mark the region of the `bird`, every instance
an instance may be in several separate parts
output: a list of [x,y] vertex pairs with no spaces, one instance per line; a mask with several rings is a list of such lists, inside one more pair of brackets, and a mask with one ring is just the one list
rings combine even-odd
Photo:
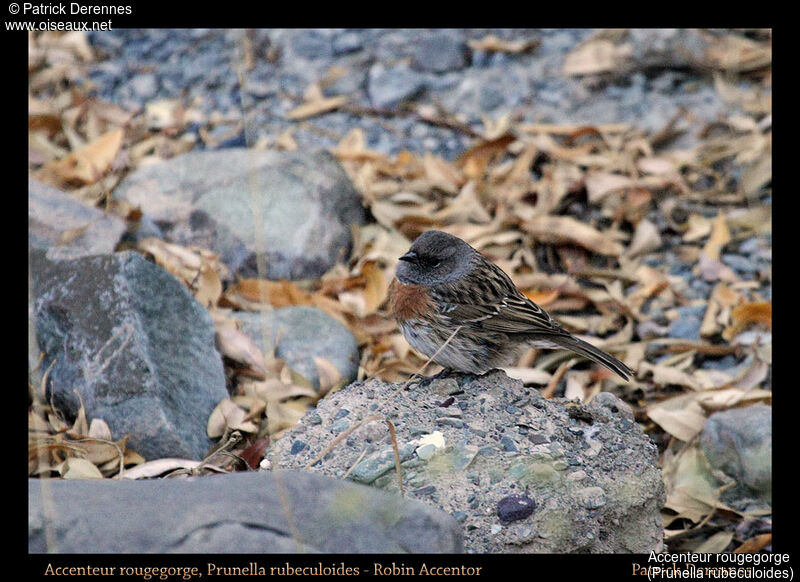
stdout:
[[566,349],[602,365],[629,382],[634,372],[621,361],[563,329],[551,316],[517,289],[512,280],[505,272],[466,242],[451,234],[436,230],[428,230],[418,236],[406,253],[400,257],[388,291],[389,308],[405,338],[413,348],[443,367],[445,372],[457,372],[479,374],[514,363],[527,348]]

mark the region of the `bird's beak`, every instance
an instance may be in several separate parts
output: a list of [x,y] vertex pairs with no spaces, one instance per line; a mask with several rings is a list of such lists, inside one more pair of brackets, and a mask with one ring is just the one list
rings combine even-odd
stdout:
[[418,257],[417,253],[413,251],[409,251],[404,255],[400,257],[399,256],[399,260],[413,263],[417,261]]

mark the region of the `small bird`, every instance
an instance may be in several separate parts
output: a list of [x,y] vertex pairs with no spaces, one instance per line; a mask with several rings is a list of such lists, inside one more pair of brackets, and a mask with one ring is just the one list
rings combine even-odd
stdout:
[[505,272],[460,238],[440,231],[428,230],[416,239],[407,253],[400,257],[395,276],[389,288],[389,306],[405,337],[411,346],[446,369],[477,374],[513,363],[528,348],[566,349],[599,363],[628,381],[633,375],[633,371],[616,358],[567,332],[542,309],[519,291]]

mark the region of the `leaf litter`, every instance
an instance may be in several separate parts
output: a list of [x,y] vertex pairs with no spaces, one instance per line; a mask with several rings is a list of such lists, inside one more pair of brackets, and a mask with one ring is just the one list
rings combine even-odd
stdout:
[[[548,310],[566,328],[615,353],[637,372],[630,385],[561,353],[531,350],[506,371],[547,392],[585,401],[603,389],[615,392],[632,406],[639,421],[659,445],[668,497],[664,515],[668,538],[702,531],[714,516],[737,514],[720,501],[720,487],[696,443],[710,413],[771,400],[771,303],[760,294],[761,281],[771,279],[771,271],[742,275],[725,262],[725,253],[742,240],[771,234],[771,204],[761,202],[771,187],[771,35],[754,40],[733,32],[721,36],[702,33],[707,51],[688,66],[712,72],[715,90],[741,110],[699,129],[697,146],[669,148],[671,137],[685,131],[690,114],[682,110],[659,131],[648,133],[631,124],[549,124],[486,119],[473,144],[452,162],[433,154],[402,151],[393,156],[369,149],[362,129],[351,129],[331,151],[346,170],[375,221],[353,229],[353,254],[316,281],[235,280],[213,252],[155,239],[141,240],[137,247],[182,281],[212,316],[231,385],[231,397],[221,401],[209,419],[208,433],[221,443],[203,462],[174,459],[143,459],[96,418],[88,426],[84,411],[70,424],[44,400],[44,384],[35,388],[29,410],[29,475],[68,478],[153,478],[175,473],[192,474],[257,469],[268,444],[292,427],[310,406],[345,383],[332,363],[318,357],[319,389],[271,353],[262,352],[229,315],[235,311],[263,311],[291,305],[316,306],[346,326],[357,339],[360,355],[358,377],[405,381],[426,363],[407,343],[386,310],[386,294],[398,259],[418,234],[434,227],[464,238],[508,272],[522,292]],[[226,118],[221,113],[203,114],[191,100],[154,100],[135,113],[95,99],[77,87],[64,91],[96,56],[81,33],[29,35],[29,171],[32,176],[131,221],[139,220],[139,211],[110,201],[109,193],[123,176],[141,166],[191,150],[197,141],[188,126],[201,126],[200,137]],[[564,62],[564,74],[574,76],[621,75],[636,67],[626,30],[603,31],[575,48]],[[326,77],[311,85],[286,118],[296,123],[334,111],[366,115],[343,95],[325,96]],[[702,307],[702,320],[696,340],[667,337],[684,306]],[[538,42],[502,40],[491,36],[471,42],[471,49],[512,54],[536,50]],[[448,126],[447,113],[420,104],[416,119]],[[255,147],[296,150],[291,129]],[[714,285],[707,296],[688,300],[689,285],[695,277]],[[701,366],[729,355],[745,362],[734,370]],[[691,275],[675,275],[665,260],[672,255],[690,266]],[[718,549],[729,546],[730,537],[710,536],[702,547]],[[763,547],[763,538],[752,538],[741,547]],[[735,84],[735,76],[748,75],[749,84]]]

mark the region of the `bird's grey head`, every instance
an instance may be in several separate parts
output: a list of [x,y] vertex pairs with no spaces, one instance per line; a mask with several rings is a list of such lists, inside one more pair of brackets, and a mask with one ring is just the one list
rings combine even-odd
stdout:
[[401,257],[396,270],[396,275],[399,281],[405,284],[414,284],[431,286],[455,280],[468,273],[472,268],[479,254],[472,247],[458,237],[439,231],[431,230],[425,232],[416,239],[407,253]]

